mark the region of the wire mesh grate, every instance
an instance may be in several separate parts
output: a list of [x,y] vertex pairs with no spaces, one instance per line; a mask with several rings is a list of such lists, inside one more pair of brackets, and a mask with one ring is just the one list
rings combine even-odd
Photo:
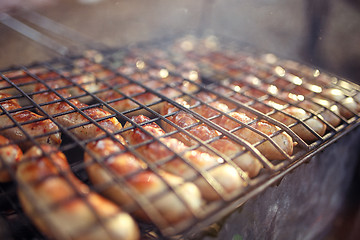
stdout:
[[[66,57],[49,62],[17,67],[1,71],[0,92],[1,119],[5,119],[12,124],[0,126],[0,132],[26,151],[31,145],[39,147],[51,143],[57,147],[51,151],[41,150],[40,158],[51,159],[58,150],[65,154],[70,167],[64,169],[55,164],[54,171],[29,185],[19,180],[16,169],[7,163],[5,157],[0,156],[1,170],[8,171],[13,182],[0,184],[2,208],[1,214],[9,223],[11,218],[25,218],[17,199],[16,191],[31,192],[32,187],[46,183],[53,179],[63,179],[75,193],[42,209],[35,196],[28,192],[29,202],[35,206],[30,218],[38,215],[48,220],[46,225],[52,233],[65,239],[79,236],[100,225],[111,238],[114,234],[108,224],[117,214],[103,216],[89,198],[89,192],[106,196],[137,218],[143,237],[149,239],[164,238],[183,234],[188,237],[230,212],[321,150],[357,126],[359,122],[359,87],[350,82],[294,62],[278,59],[273,55],[244,50],[238,43],[225,39],[218,39],[213,36],[199,39],[192,37],[160,43],[149,43],[127,48],[85,52],[83,56]],[[82,201],[94,220],[72,235],[67,235],[61,232],[52,218],[53,213],[75,200]],[[179,209],[175,218],[166,212],[171,210],[165,203],[173,200]],[[85,191],[80,191],[74,176],[91,188]],[[23,225],[28,227],[34,236],[40,235],[27,219]],[[32,119],[17,117],[21,113],[31,115]],[[194,196],[183,196],[190,191],[196,191]],[[153,179],[145,185],[141,178]],[[20,137],[12,140],[15,129]],[[222,180],[223,176],[230,182],[227,186]],[[50,131],[41,132],[36,127],[41,127]],[[126,159],[126,170],[122,164],[121,159]],[[18,103],[10,108],[12,100]],[[31,157],[24,162],[34,161]],[[194,203],[196,197],[200,202]]]

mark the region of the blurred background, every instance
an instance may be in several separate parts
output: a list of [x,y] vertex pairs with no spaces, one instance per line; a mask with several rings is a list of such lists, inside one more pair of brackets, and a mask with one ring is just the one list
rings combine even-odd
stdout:
[[[319,67],[327,71],[346,78],[359,84],[360,80],[360,0],[253,0],[249,1],[231,0],[205,0],[201,1],[185,0],[180,1],[158,0],[147,1],[143,0],[122,1],[115,0],[0,0],[0,20],[4,20],[8,14],[20,20],[39,30],[36,26],[24,20],[28,11],[33,11],[70,28],[83,35],[88,43],[102,43],[107,46],[118,47],[180,33],[205,32],[211,32],[231,37],[241,42],[248,43],[256,49],[274,53],[284,58],[295,60]],[[15,65],[26,65],[38,61],[47,61],[60,55],[44,47],[38,42],[30,40],[4,25],[0,23],[0,68],[5,69]],[[360,239],[360,215],[358,210],[359,200],[359,171],[358,171],[346,205],[334,224],[334,229],[324,238],[329,239]],[[86,42],[73,39],[72,48],[82,47]],[[64,35],[57,39],[68,45],[67,39],[72,37]]]
[[[179,32],[210,30],[235,37],[241,41],[249,43],[258,49],[266,50],[287,58],[303,61],[358,82],[360,78],[360,0],[254,0],[250,1],[230,0],[209,0],[197,1],[185,0],[179,1],[157,0],[148,1],[140,0],[127,1],[115,0],[29,0],[25,1],[17,0],[2,0],[0,4],[0,10],[21,17],[24,13],[21,9],[32,9],[87,36],[95,42],[101,42],[111,46],[121,46],[132,42],[145,41],[153,38]],[[23,64],[49,57],[38,45],[25,39],[7,28],[0,26],[0,43],[2,47],[0,51],[0,67],[4,68],[13,64]]]

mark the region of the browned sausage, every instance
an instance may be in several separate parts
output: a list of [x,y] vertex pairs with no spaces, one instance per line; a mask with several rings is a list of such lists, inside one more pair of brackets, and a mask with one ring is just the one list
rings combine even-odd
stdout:
[[[159,111],[164,102],[161,98],[135,83],[131,83],[126,79],[119,77],[108,79],[106,84],[102,83],[98,84],[103,91],[96,95],[104,101],[109,102],[109,105],[116,110],[121,112],[138,108],[140,104],[147,105],[155,111]],[[181,78],[170,75],[166,69],[149,68],[147,72],[132,72],[125,71],[124,73],[129,75],[129,77],[159,93],[169,98],[174,98],[181,95],[181,90],[187,93],[191,93],[197,90],[197,86]],[[143,109],[139,110],[133,111],[126,113],[131,116],[138,115],[151,115],[151,113]],[[175,87],[165,85],[170,84],[175,85]],[[138,105],[135,101],[139,103]]]
[[89,187],[76,178],[72,173],[65,157],[62,153],[55,148],[48,145],[42,145],[41,148],[35,146],[26,152],[22,160],[19,164],[16,175],[19,185],[18,193],[21,204],[25,212],[38,228],[45,234],[56,239],[84,239],[88,240],[93,239],[115,239],[132,240],[139,239],[139,233],[137,225],[132,218],[128,214],[121,211],[119,207],[89,189]]
[[[0,93],[0,104],[5,109],[10,112],[11,117],[20,124],[24,131],[18,128],[12,120],[4,113],[0,116],[0,127],[3,128],[0,132],[1,134],[15,142],[24,150],[28,148],[34,144],[26,136],[25,132],[29,135],[33,137],[38,143],[43,144],[47,143],[54,145],[60,145],[61,141],[61,135],[57,125],[49,119],[44,119],[44,117],[37,114],[28,110],[16,110],[21,108],[16,99],[12,99],[10,95]],[[6,98],[10,98],[9,100],[1,100]]]
[[[5,74],[9,79],[23,91],[26,93],[34,93],[36,86],[39,82],[36,78],[46,82],[47,83],[52,85],[56,84],[61,87],[67,87],[67,89],[71,94],[73,96],[79,96],[85,94],[84,90],[89,92],[91,93],[99,90],[99,86],[96,82],[95,75],[92,73],[85,73],[79,72],[75,69],[71,71],[61,72],[62,76],[57,73],[45,68],[33,68],[29,69],[30,73],[35,75],[34,77],[20,70],[6,73]],[[20,92],[15,88],[11,86],[8,82],[4,80],[0,80],[0,88],[5,88],[0,91],[12,95],[16,95]],[[78,98],[83,102],[89,102],[94,99],[90,96],[85,96]],[[27,103],[26,98],[20,98],[20,101]],[[82,87],[80,88],[74,84],[78,84]],[[82,88],[85,90],[80,89]]]
[[[194,178],[194,183],[198,186],[204,198],[208,200],[216,200],[221,197],[207,181],[202,177],[201,177],[196,169],[208,171],[211,176],[220,186],[224,190],[224,194],[228,193],[232,193],[241,189],[245,183],[240,177],[236,169],[230,165],[224,162],[224,159],[198,150],[188,150],[186,145],[174,138],[170,137],[163,138],[160,138],[161,143],[157,141],[152,142],[136,149],[144,158],[151,162],[158,162],[164,159],[173,156],[175,152],[179,154],[193,166],[191,167],[185,163],[182,159],[176,157],[173,159],[161,165],[163,169],[178,176],[183,177],[187,181]],[[123,133],[123,135],[128,142],[133,145],[164,135],[165,133],[156,123],[152,122],[142,126],[146,131],[150,132],[153,136],[150,136],[138,128],[133,128]],[[145,123],[151,119],[141,115],[132,118],[133,121],[137,123]],[[129,122],[125,124],[125,128],[133,126]]]
[[[258,174],[262,167],[262,165],[259,160],[250,153],[246,152],[237,157],[233,160],[237,165],[249,175],[249,177],[254,177]],[[245,148],[229,139],[225,138],[221,138],[211,142],[209,145],[213,147],[230,158],[234,156],[240,152],[245,150]],[[213,138],[222,135],[218,131],[203,123],[202,124],[194,126],[187,130],[190,133],[204,141],[209,140]],[[184,128],[198,123],[198,120],[190,114],[183,111],[181,111],[173,115],[166,118],[180,127]],[[180,132],[173,135],[181,141],[190,146],[198,144],[197,142],[184,133]],[[178,111],[178,108],[169,103],[165,103],[161,110],[161,114],[164,115],[172,113]],[[163,121],[162,123],[165,131],[169,132],[176,131],[175,127],[168,124]],[[189,107],[188,103],[181,98],[178,98],[174,100],[186,107]]]
[[[94,107],[86,108],[89,106],[75,99],[70,99],[68,104],[53,92],[49,90],[42,84],[38,84],[35,90],[37,91],[48,90],[33,96],[34,101],[42,105],[42,109],[48,114],[51,115],[62,114],[53,118],[64,127],[75,127],[70,130],[74,135],[81,139],[88,139],[105,133],[103,130],[90,121],[78,111],[69,104],[71,104],[78,108],[91,119],[95,120],[104,118],[106,119],[98,121],[99,125],[106,130],[111,132],[115,132],[121,129],[122,127],[118,120],[114,117],[105,118],[112,115],[108,112],[98,107]],[[64,97],[69,97],[71,96],[65,89],[60,89],[56,91]],[[56,88],[57,86],[52,86]]]
[[[152,206],[156,209],[165,221],[165,223],[161,221],[153,216],[148,216],[146,211],[136,206],[135,214],[144,220],[151,220],[159,226],[164,228],[163,224],[167,225],[185,220],[192,216],[193,212],[197,212],[201,206],[202,202],[202,198],[199,190],[193,183],[185,182],[182,178],[160,170],[158,175],[147,169],[147,165],[130,152],[125,151],[123,145],[125,142],[119,134],[115,136],[121,143],[115,141],[109,138],[99,140],[87,144],[88,151],[85,152],[85,162],[88,163],[87,171],[92,182],[96,185],[108,186],[102,193],[115,202],[121,205],[130,205],[134,206],[136,203],[135,199],[136,195],[132,195],[125,191],[125,187],[119,183],[115,181],[117,177],[119,178],[124,177],[127,185],[133,188],[140,194],[147,199]],[[100,161],[104,164],[102,165],[97,162],[91,157],[90,152]],[[176,190],[177,195],[167,186],[169,185]]]
[[[291,137],[285,132],[282,132],[271,138],[279,147],[280,151],[269,141],[263,142],[256,146],[262,154],[270,160],[282,160],[287,158],[281,151],[291,156],[293,149],[293,142]],[[257,120],[253,123],[250,123],[255,119],[248,115],[246,111],[234,111],[227,114],[231,117],[244,124],[249,124],[249,126],[267,135],[273,134],[279,131],[280,128],[264,120]],[[193,109],[194,111],[207,118],[219,115],[219,112],[229,112],[229,108],[226,104],[219,101],[214,101],[215,96],[214,95],[203,92],[197,96],[207,103],[211,98],[211,106],[218,110],[214,110],[203,104]],[[252,144],[258,143],[264,140],[264,137],[249,128],[244,127],[232,132],[236,135]],[[241,124],[224,115],[212,120],[227,130],[233,130],[241,126]]]
[[12,179],[10,173],[9,174],[9,169],[13,169],[14,172],[15,170],[16,164],[19,162],[22,156],[22,152],[19,147],[15,144],[12,144],[9,139],[6,138],[0,135],[0,182],[7,182],[11,180]]

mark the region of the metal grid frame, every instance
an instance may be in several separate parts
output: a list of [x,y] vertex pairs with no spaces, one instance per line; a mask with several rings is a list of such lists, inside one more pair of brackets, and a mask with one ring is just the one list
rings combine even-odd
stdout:
[[[62,101],[72,106],[74,110],[89,120],[89,124],[95,125],[105,132],[105,136],[99,138],[109,137],[117,141],[113,134],[118,134],[130,129],[123,129],[117,133],[111,133],[99,125],[99,121],[105,119],[91,119],[82,111],[88,108],[105,106],[114,112],[105,118],[117,117],[132,124],[133,128],[138,128],[147,134],[151,134],[141,127],[145,124],[137,124],[126,115],[143,108],[152,115],[151,122],[164,121],[176,128],[176,132],[167,133],[163,136],[132,146],[124,146],[125,150],[131,152],[145,162],[154,173],[158,172],[156,164],[149,162],[137,153],[135,149],[153,142],[157,142],[172,151],[158,139],[180,132],[187,135],[199,144],[189,149],[204,147],[223,158],[226,162],[236,167],[232,161],[236,156],[230,159],[217,151],[207,144],[217,139],[203,141],[186,131],[194,125],[183,129],[166,119],[169,115],[163,116],[150,108],[154,105],[165,101],[170,103],[180,110],[191,114],[199,120],[199,124],[204,123],[220,132],[224,136],[243,146],[260,160],[268,171],[262,173],[254,179],[250,179],[237,167],[240,174],[248,183],[247,190],[237,193],[235,198],[223,199],[209,207],[203,207],[203,215],[194,213],[194,219],[184,225],[176,226],[169,229],[162,230],[164,234],[174,235],[183,231],[193,233],[200,226],[204,227],[232,210],[273,183],[331,143],[357,126],[359,122],[359,116],[356,112],[352,119],[342,119],[342,124],[336,128],[332,128],[325,122],[331,131],[323,137],[317,136],[319,140],[309,145],[305,143],[292,132],[289,127],[274,120],[268,116],[270,114],[263,114],[251,108],[249,104],[240,103],[214,91],[211,87],[218,86],[218,82],[212,80],[217,77],[207,76],[207,83],[212,82],[209,86],[186,79],[183,80],[195,85],[202,91],[208,91],[220,98],[231,102],[240,108],[244,108],[263,119],[276,124],[280,127],[280,131],[270,136],[260,133],[263,137],[274,144],[271,138],[282,132],[286,132],[301,145],[302,150],[291,156],[286,155],[286,160],[274,165],[258,153],[255,149],[255,145],[249,145],[231,132],[238,130],[228,131],[218,126],[211,121],[214,117],[208,119],[192,111],[196,105],[188,109],[177,103],[173,100],[159,93],[159,89],[153,89],[138,81],[118,72],[112,61],[113,53],[101,63],[91,62],[95,64],[100,64],[102,68],[113,73],[117,76],[125,78],[129,83],[136,84],[145,89],[145,93],[151,93],[160,99],[156,102],[145,105],[134,99],[138,94],[128,96],[120,91],[119,85],[115,87],[107,84],[108,90],[115,91],[123,96],[120,100],[128,99],[140,107],[122,112],[117,111],[110,105],[111,101],[104,102],[96,95],[102,91],[88,92],[82,84],[75,83],[58,68],[58,64],[71,68],[73,61],[79,58],[79,56],[54,61],[21,68],[27,76],[33,78],[35,83],[41,83],[47,87],[48,91],[55,93],[61,99],[45,104],[50,104]],[[53,72],[73,83],[69,86],[53,90],[44,80],[31,72],[32,67],[42,66],[48,71]],[[1,73],[1,77],[20,93],[12,98],[25,97],[31,104],[15,111],[36,109],[42,111],[46,118],[56,123],[55,118],[68,112],[53,116],[46,114],[42,109],[43,104],[37,104],[30,97],[41,92],[26,93],[17,85],[13,84],[11,80]],[[61,132],[70,138],[69,142],[61,146],[60,150],[68,151],[77,148],[87,151],[85,144],[95,139],[80,141],[69,131],[75,127],[65,128],[57,124]],[[83,95],[65,98],[56,91],[70,87],[77,87],[83,91]],[[94,100],[89,107],[79,108],[73,105],[69,100],[78,99],[85,96],[90,96]],[[198,174],[208,180],[223,197],[224,191],[212,178],[209,174],[201,170]],[[130,189],[131,193],[135,194],[137,203],[145,209],[149,201]],[[188,93],[180,90],[182,96],[186,96],[196,100],[200,104],[216,110],[206,102],[204,102]],[[170,161],[175,158],[181,158],[189,167],[195,167],[180,155],[175,152],[172,157],[163,159],[163,163]],[[86,164],[74,161],[71,167],[75,173],[84,169]],[[251,126],[244,124],[225,113],[220,113],[219,115],[226,116],[242,126],[238,128],[246,128],[256,131]],[[135,173],[124,178],[114,177],[116,183],[125,184],[127,178],[137,174]],[[151,208],[148,212],[157,221],[162,218]],[[301,124],[314,133],[305,123],[306,119],[297,119],[295,124]],[[7,111],[1,105],[2,115],[6,115],[11,119],[11,111]],[[26,134],[21,124],[12,119],[14,126],[19,128]],[[157,65],[145,58],[144,62],[151,68]],[[180,73],[169,71],[174,77],[182,77]],[[101,52],[106,57],[114,49]],[[33,136],[27,135],[28,139],[37,145]],[[105,160],[94,157],[95,161],[100,164]],[[165,83],[163,87],[177,87],[172,84]],[[102,186],[92,186],[97,191],[101,191]],[[168,188],[176,193],[175,189],[168,184]],[[255,102],[261,102],[259,99],[251,98]],[[118,49],[115,51],[127,51],[127,49]],[[8,69],[3,72],[12,71],[16,69]],[[224,76],[224,72],[215,73]],[[289,115],[281,110],[274,110]],[[315,113],[311,113],[309,118],[313,117]],[[149,44],[151,49],[154,44]],[[78,177],[83,177],[81,172]],[[241,48],[235,48],[237,52]],[[247,92],[245,90],[239,94]],[[267,82],[271,83],[271,79]]]

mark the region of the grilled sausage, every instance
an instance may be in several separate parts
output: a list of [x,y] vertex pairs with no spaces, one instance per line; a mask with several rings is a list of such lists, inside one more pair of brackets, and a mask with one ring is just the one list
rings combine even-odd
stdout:
[[[336,127],[341,123],[341,119],[337,116],[341,116],[340,111],[338,106],[325,99],[318,97],[314,97],[310,100],[312,101],[305,100],[299,103],[299,106],[305,109],[309,109],[314,111],[315,112],[319,112],[319,118],[322,118],[334,127]],[[321,108],[322,105],[325,109],[325,110]]]
[[342,120],[338,117],[340,114],[339,107],[328,100],[319,95],[311,97],[311,99],[308,95],[307,99],[304,99],[303,93],[306,95],[310,94],[311,92],[299,86],[292,90],[287,91],[283,90],[279,91],[277,87],[281,88],[288,87],[289,83],[285,80],[280,80],[280,79],[272,83],[275,85],[271,85],[262,83],[261,88],[273,94],[276,93],[282,100],[277,99],[273,100],[279,104],[284,105],[288,102],[297,105],[302,108],[308,111],[310,110],[314,112],[318,115],[320,119],[324,119],[327,122],[334,127],[338,126]]
[[[261,142],[256,148],[266,157],[270,160],[280,160],[287,159],[283,152],[289,155],[291,155],[293,151],[293,142],[291,137],[286,132],[282,132],[271,138],[279,147],[282,150],[278,150],[270,141]],[[215,96],[204,92],[203,93],[196,95],[206,103],[208,103],[211,98],[211,105],[219,111],[214,110],[203,104],[197,107],[193,108],[194,111],[207,118],[213,117],[220,114],[220,112],[229,112],[229,107],[225,104],[218,101],[214,101]],[[264,140],[264,137],[250,129],[245,127],[244,127],[232,133],[252,144],[258,143]],[[267,135],[273,134],[281,130],[278,127],[264,120],[256,120],[255,122],[250,124],[249,126]],[[241,124],[224,115],[213,120],[213,121],[228,130],[232,130],[241,126]],[[248,124],[254,120],[254,119],[248,116],[246,112],[231,112],[227,114],[244,124]]]
[[[232,160],[251,177],[257,176],[262,167],[260,161],[249,152],[246,152]],[[217,150],[222,153],[231,158],[240,152],[244,151],[245,148],[229,139],[225,138],[221,138],[211,142],[209,145]],[[204,141],[209,140],[216,137],[222,135],[218,131],[203,123],[202,124],[194,126],[186,130],[190,133]],[[190,114],[183,111],[181,111],[173,115],[166,118],[180,127],[184,128],[198,123],[198,120]],[[181,141],[190,146],[198,144],[197,142],[191,138],[186,134],[180,132],[173,135]],[[169,103],[165,103],[161,110],[161,115],[166,115],[178,111],[179,109]],[[163,121],[162,125],[165,131],[169,132],[176,131],[175,127],[172,126]],[[181,98],[177,98],[175,101],[186,107],[190,107],[188,103]]]
[[[360,104],[359,106],[360,101],[356,100],[357,96],[347,97],[341,89],[335,88],[331,85],[332,79],[333,77],[323,72],[321,72],[317,69],[314,69],[304,65],[291,61],[281,61],[282,66],[287,70],[298,76],[305,76],[315,82],[319,83],[323,88],[321,94],[327,98],[338,102],[339,104],[337,105],[341,113],[341,115],[347,119],[351,118],[353,115],[353,113],[358,113],[360,110]],[[322,96],[320,100],[323,100]]]
[[[192,212],[198,211],[202,202],[200,191],[193,183],[186,182],[181,178],[159,170],[159,176],[147,169],[146,164],[140,160],[130,152],[124,151],[123,145],[121,145],[126,143],[120,135],[115,136],[122,144],[113,140],[109,138],[98,140],[87,144],[88,151],[85,152],[85,162],[88,163],[87,171],[91,180],[95,185],[99,184],[108,187],[102,191],[104,195],[120,205],[135,205],[135,196],[131,195],[126,191],[124,186],[115,181],[116,177],[121,178],[126,178],[126,184],[132,187],[139,194],[146,198],[151,204],[161,215],[165,222],[156,222],[162,220],[160,219],[148,216],[145,211],[136,206],[135,214],[143,220],[151,220],[159,226],[163,228],[162,224],[169,224],[179,222],[187,219],[192,216]],[[88,152],[90,152],[100,161],[106,166],[104,167],[93,159]],[[176,190],[177,196],[168,186],[172,187]]]
[[[297,120],[304,120],[304,123],[308,125],[311,129],[321,136],[325,134],[326,129],[326,125],[320,120],[316,116],[311,117],[311,114],[307,112],[303,109],[298,107],[292,106],[287,107],[277,100],[274,101],[270,100],[263,101],[268,105],[266,106],[262,104],[254,104],[253,107],[263,113],[266,114],[272,111],[272,108],[277,110],[282,110],[284,113],[278,111],[270,115],[273,118],[283,123],[288,126],[292,126],[291,129],[293,131],[301,138],[305,141],[312,142],[318,140],[317,136],[311,132],[302,124]],[[289,116],[285,114],[291,115]],[[294,118],[290,117],[293,116]],[[291,125],[296,124],[293,126]]]
[[[328,123],[334,127],[338,126],[342,120],[337,116],[340,115],[339,107],[328,100],[324,98],[320,95],[318,95],[309,99],[302,99],[305,97],[301,94],[307,95],[311,93],[311,92],[299,86],[292,90],[288,91],[281,90],[281,92],[278,92],[277,87],[282,88],[287,87],[290,83],[285,80],[280,80],[280,79],[272,83],[275,85],[271,85],[272,89],[276,88],[276,93],[284,100],[290,103],[294,104],[298,104],[298,106],[303,108],[307,110],[311,110],[314,112],[318,113],[319,118],[321,118],[328,122]],[[266,87],[262,86],[269,91],[270,86]],[[321,106],[325,107],[324,110]],[[279,103],[283,105],[283,103]],[[266,85],[267,84],[261,84]]]
[[[276,98],[271,97],[261,102],[263,103],[257,102],[250,105],[250,106],[263,113],[266,114],[270,113],[274,109],[283,111],[284,113],[278,111],[270,115],[273,118],[283,123],[288,126],[295,124],[291,129],[301,138],[305,141],[310,142],[318,140],[317,136],[310,132],[302,123],[298,123],[298,120],[303,120],[314,131],[321,136],[325,135],[326,128],[326,124],[318,118],[314,116],[311,116],[311,114],[303,109],[295,106],[287,106],[286,102]],[[222,88],[221,91],[226,94],[232,94],[231,98],[232,98],[243,103],[250,103],[250,98],[243,97],[239,94],[235,94],[229,89]],[[273,93],[278,93],[276,86],[258,82],[259,81],[255,81],[256,85],[257,86],[265,91],[269,91]],[[258,98],[265,97],[266,93],[257,89],[251,89],[246,91],[246,95],[251,97]],[[230,88],[242,87],[244,83],[234,82],[230,84]],[[312,110],[315,110],[314,102],[313,104],[306,104],[312,107]],[[324,114],[325,117],[330,116],[336,117],[333,113],[332,115],[328,114]],[[296,100],[287,98],[288,102],[293,102]],[[278,94],[279,95],[286,95],[285,91]],[[252,116],[248,112],[247,115]],[[254,81],[254,80],[246,80],[249,81]]]
[[341,115],[348,119],[352,117],[354,115],[353,112],[355,113],[359,113],[360,111],[360,104],[355,101],[353,97],[347,97],[340,89],[332,88],[328,88],[323,91],[323,95],[339,103],[339,107]]
[[[105,133],[102,129],[98,127],[84,116],[68,103],[64,101],[52,91],[47,89],[44,85],[38,84],[35,90],[40,91],[47,90],[47,91],[38,93],[33,96],[34,101],[42,105],[42,108],[47,114],[52,115],[61,114],[54,117],[56,121],[66,128],[75,127],[70,130],[74,135],[80,139],[88,139]],[[67,100],[91,119],[95,120],[102,127],[106,130],[113,132],[119,131],[122,127],[118,120],[114,117],[107,117],[112,114],[98,107],[88,107],[88,105],[82,103],[76,99]],[[67,98],[71,96],[65,89],[60,89],[56,91],[64,97]],[[103,120],[99,120],[98,119],[106,118]],[[52,86],[56,88],[57,86]]]
[[[73,71],[62,72],[63,77],[57,73],[45,68],[33,68],[28,71],[36,76],[35,78],[22,71],[16,71],[5,73],[8,78],[23,91],[26,93],[34,93],[36,86],[39,82],[36,78],[42,80],[51,85],[57,84],[60,87],[66,87],[72,96],[80,96],[86,94],[81,88],[88,92],[92,93],[99,90],[99,87],[96,81],[95,75],[92,73],[78,73],[75,68]],[[0,88],[4,88],[2,92],[12,95],[16,95],[20,92],[15,88],[11,87],[11,86],[6,80],[0,80]],[[90,96],[83,96],[78,99],[83,102],[89,102],[94,99]],[[20,98],[23,104],[27,103],[24,98]],[[75,86],[74,84],[80,85],[82,87]]]
[[[321,88],[317,89],[321,93],[310,99],[322,106],[327,107],[330,111],[335,113],[339,115],[339,113],[344,117],[348,119],[353,116],[353,112],[358,113],[360,109],[360,105],[353,99],[357,96],[351,97],[347,97],[342,90],[336,88],[331,87],[323,89]],[[308,96],[314,92],[301,86],[295,86],[290,92],[291,94],[298,95]],[[289,82],[283,79],[278,79],[273,83],[277,86],[282,87],[286,86],[290,84]],[[332,119],[326,119],[322,112],[320,115],[326,120],[334,126],[337,126],[335,122],[340,122],[337,118],[334,123]],[[338,103],[333,103],[329,101],[329,99],[337,102]],[[315,111],[318,109],[310,108]]]
[[[24,70],[20,70],[16,71],[12,71],[4,74],[13,84],[17,85],[20,89],[26,93],[32,93],[34,90],[37,80],[23,71]],[[6,81],[1,79],[0,84],[0,88],[5,88],[0,91],[7,94],[14,95],[20,94],[19,93],[19,91],[15,88],[14,88]],[[28,70],[33,74],[38,74],[39,78],[44,79],[52,79],[57,77],[58,75],[57,74],[53,72],[49,72],[46,74],[42,74],[43,69],[35,68]]]
[[[3,128],[0,132],[1,134],[17,143],[24,151],[34,144],[26,136],[25,132],[29,135],[33,137],[38,143],[43,144],[47,143],[54,145],[60,145],[61,141],[61,135],[58,128],[56,124],[49,119],[45,119],[41,116],[35,113],[28,110],[17,110],[22,108],[16,100],[7,94],[0,93],[0,100],[0,104],[5,110],[9,111],[10,116],[17,122],[21,125],[22,130],[18,128],[4,111],[0,117],[0,124],[1,128]],[[1,100],[1,99],[10,98],[7,100]]]
[[[146,105],[155,111],[159,111],[164,101],[161,101],[161,98],[135,83],[129,83],[129,81],[120,77],[115,77],[107,81],[107,84],[99,84],[101,90],[97,96],[104,101],[109,102],[109,105],[116,110],[121,112],[138,108],[141,104]],[[149,69],[149,72],[130,72],[129,74],[127,69],[124,73],[130,75],[128,76],[138,82],[139,82],[165,96],[169,98],[174,98],[181,95],[181,90],[187,93],[191,93],[197,90],[197,86],[180,78],[169,75],[166,69]],[[151,113],[143,109],[138,110],[127,113],[128,116],[143,115],[151,115]],[[166,86],[169,84],[175,85],[175,87]],[[114,88],[109,88],[110,85]],[[138,105],[135,101],[139,103]]]
[[288,126],[296,123],[296,125],[290,128],[302,139],[307,142],[312,142],[318,140],[318,137],[312,133],[301,123],[297,123],[297,119],[304,120],[304,123],[308,125],[311,129],[321,136],[325,134],[326,129],[326,125],[316,117],[311,117],[310,113],[308,113],[304,110],[300,108],[294,107],[292,106],[282,110],[286,113],[296,118],[295,119],[284,114],[284,113],[279,112],[269,115],[273,118],[283,123]]
[[[270,160],[281,160],[286,159],[283,152],[289,155],[291,155],[293,151],[293,142],[291,137],[285,132],[281,132],[281,133],[271,138],[279,147],[280,149],[279,151],[270,141],[266,141],[257,145],[257,149],[266,157]],[[237,130],[233,132],[237,136],[244,139],[250,143],[255,144],[260,142],[264,140],[264,137],[250,129],[244,127]],[[279,131],[279,128],[263,120],[259,120],[254,123],[251,123],[249,126],[267,135],[273,134]],[[225,116],[224,116],[219,120],[219,125],[228,130],[233,130],[241,126],[241,124]],[[231,117],[242,123],[247,124],[253,120],[243,113],[236,112],[232,112],[228,114]]]
[[[207,200],[216,200],[221,197],[208,182],[204,178],[199,176],[196,168],[201,171],[207,170],[210,175],[220,186],[224,190],[224,194],[229,193],[233,193],[243,187],[245,183],[240,177],[236,169],[228,164],[224,163],[224,159],[209,154],[198,150],[187,150],[186,145],[174,138],[168,137],[158,139],[162,142],[154,141],[136,149],[144,158],[151,162],[159,162],[167,158],[173,157],[175,153],[182,155],[183,158],[190,163],[193,167],[188,165],[181,159],[176,157],[167,162],[162,164],[161,168],[171,173],[184,178],[186,182],[191,179],[195,179],[194,182],[199,188],[203,197]],[[122,133],[123,135],[128,142],[133,145],[138,144],[154,138],[138,128],[133,128]],[[159,127],[156,123],[152,122],[142,126],[145,130],[149,132],[155,137],[159,137],[165,134],[164,130]],[[137,123],[145,123],[151,119],[141,115],[132,118],[133,121]],[[133,126],[128,122],[127,122],[125,128]]]
[[[330,123],[331,125],[336,126],[339,124],[340,120],[335,114],[339,114],[338,109],[330,106],[329,102],[325,102],[325,99],[318,97],[313,97],[309,100],[300,99],[297,94],[296,94],[283,90],[280,91],[274,83],[274,85],[257,81],[256,86],[264,91],[278,96],[284,100],[276,98],[271,97],[267,100],[263,101],[278,110],[282,110],[292,116],[296,118],[301,120],[310,118],[304,122],[321,136],[324,135],[326,126],[322,121],[315,117],[309,118],[310,114],[304,110],[311,110],[316,112],[322,109],[319,105],[329,108],[328,109],[319,113],[320,118],[324,119]],[[313,141],[317,138],[304,127],[299,125],[291,129],[295,132],[302,138],[306,141]],[[286,125],[289,125],[297,121],[295,119],[291,119],[283,114],[278,114],[283,116],[279,117],[282,121],[286,118]],[[262,96],[257,95],[259,94],[253,94],[254,90],[253,88],[252,90],[245,92],[249,95],[255,97],[261,97],[265,95],[265,93],[261,94]],[[286,107],[287,102],[297,104],[304,109],[294,106]],[[276,115],[271,116],[278,120]],[[251,82],[254,80],[247,80],[247,82]],[[298,90],[294,92],[304,91],[302,90]],[[232,87],[233,87],[237,84],[233,84]],[[320,105],[314,104],[316,103]]]
[[10,173],[9,174],[9,169],[15,170],[16,165],[20,160],[22,156],[22,152],[20,148],[15,144],[12,144],[9,139],[6,138],[0,135],[0,182],[7,182],[11,180],[12,179]]
[[19,164],[16,175],[19,185],[18,193],[21,204],[25,212],[40,230],[45,234],[56,239],[116,239],[131,240],[139,238],[139,232],[136,224],[128,214],[121,211],[119,207],[89,189],[89,187],[83,183],[73,175],[68,164],[65,156],[55,148],[48,145],[42,145],[41,148],[35,146],[26,152],[22,160]]

